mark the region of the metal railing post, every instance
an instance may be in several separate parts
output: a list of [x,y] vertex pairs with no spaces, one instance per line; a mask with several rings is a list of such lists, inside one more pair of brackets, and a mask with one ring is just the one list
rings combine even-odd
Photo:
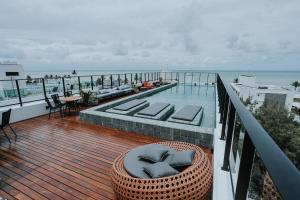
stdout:
[[79,92],[80,94],[81,88],[80,76],[78,76],[78,82]]
[[94,82],[93,84],[93,76],[91,74],[91,87],[93,91]]
[[18,80],[15,80],[16,84],[17,91],[19,99],[19,102],[20,106],[23,106],[21,95],[19,85]]
[[111,74],[110,77],[111,88],[113,88],[113,78]]
[[221,138],[219,139],[224,140],[225,138],[226,124],[228,115],[229,99],[228,95],[225,94],[224,108],[223,108],[224,110],[222,112],[220,122],[222,123]]
[[47,96],[46,91],[45,82],[44,78],[42,78],[42,82],[43,88],[44,97],[46,100]]
[[65,80],[63,76],[62,80],[63,84],[63,90],[64,96],[66,92],[65,85]]
[[241,156],[240,165],[238,173],[236,188],[235,193],[235,200],[246,200],[247,198],[247,194],[250,181],[251,173],[251,171],[253,163],[255,151],[255,149],[247,132],[246,131],[243,143],[243,147]]
[[[224,156],[222,169],[226,171],[230,170],[229,169],[229,158],[231,146],[233,133],[234,132],[235,116],[235,108],[233,104],[234,103],[230,103],[230,109],[228,118],[227,123],[227,129],[226,140],[225,151]],[[222,123],[226,123],[225,121]]]
[[101,79],[102,89],[104,89],[104,75],[101,75]]
[[130,73],[131,83],[132,85],[133,80],[132,73]]
[[118,86],[122,85],[121,84],[120,74],[118,74]]

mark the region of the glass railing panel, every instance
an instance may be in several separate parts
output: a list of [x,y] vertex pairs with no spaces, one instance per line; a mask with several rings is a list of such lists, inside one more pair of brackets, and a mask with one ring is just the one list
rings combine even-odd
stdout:
[[[81,89],[88,90],[86,89],[92,90],[92,87],[91,76],[80,76],[80,81]],[[72,84],[77,85],[78,85],[78,77],[77,79],[77,83],[75,79],[74,79]]]
[[247,195],[247,199],[252,200],[270,199],[273,200],[280,200],[281,198],[276,188],[273,183],[273,182],[266,169],[262,161],[257,153],[255,153],[254,159],[251,171],[250,183],[249,184]]
[[[171,72],[166,72],[165,77],[167,81],[170,81],[171,79]],[[151,76],[150,74],[150,78],[151,80]]]
[[112,77],[112,84],[113,88],[116,87],[120,86],[119,85],[118,76],[117,74],[113,74]]
[[125,74],[121,74],[119,75],[120,81],[120,85],[124,85],[125,83]]
[[104,86],[102,87],[106,89],[111,88],[111,84],[110,75],[103,75],[103,80],[104,78],[103,83]]
[[35,79],[31,80],[18,80],[19,85],[20,93],[22,100],[23,103],[31,102],[41,100],[45,99],[44,98],[44,93],[42,79]]
[[240,163],[242,155],[243,144],[245,135],[245,130],[238,115],[239,114],[236,114],[233,132],[231,146],[229,157],[229,168],[232,182],[234,193],[237,185],[237,180],[239,172]]
[[[64,78],[65,84],[65,90],[66,92],[71,91],[72,91],[72,94],[79,94],[79,86],[78,77],[76,76],[69,76],[71,77],[66,77]],[[82,87],[81,78],[80,80],[80,84]]]
[[216,82],[216,74],[214,73],[209,73],[208,76],[207,80],[209,84],[215,84]]
[[4,107],[8,105],[17,104],[19,103],[19,100],[17,88],[15,80],[1,80],[0,82],[1,86],[0,91],[0,107]]
[[94,90],[101,90],[103,88],[102,85],[102,76],[101,75],[97,75],[95,76],[94,74],[93,78]]
[[61,96],[65,95],[63,94],[64,90],[63,87],[63,83],[62,78],[54,78],[52,79],[44,79],[45,84],[45,88],[46,94],[48,98],[51,98],[51,95],[54,94],[59,94]]

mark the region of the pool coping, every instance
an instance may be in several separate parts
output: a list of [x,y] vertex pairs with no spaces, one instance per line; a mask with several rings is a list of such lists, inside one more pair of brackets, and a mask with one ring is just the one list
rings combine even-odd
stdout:
[[146,97],[170,88],[176,86],[178,82],[171,82],[170,84],[166,85],[150,90],[139,93],[101,105],[97,106],[84,110],[80,112],[80,119],[89,123],[100,125],[106,127],[135,133],[149,136],[156,137],[167,140],[174,140],[187,142],[195,144],[201,146],[212,148],[213,144],[213,138],[214,128],[210,128],[180,124],[164,121],[155,120],[111,113],[104,112],[105,110],[137,98],[141,98]]

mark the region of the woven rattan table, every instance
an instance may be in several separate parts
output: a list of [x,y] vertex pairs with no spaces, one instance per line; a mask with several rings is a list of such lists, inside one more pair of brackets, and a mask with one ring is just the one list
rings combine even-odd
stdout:
[[212,182],[212,170],[211,165],[207,156],[201,148],[195,145],[187,143],[170,141],[171,142],[161,142],[157,144],[166,145],[179,151],[186,150],[195,150],[195,154],[192,166],[189,167],[179,174],[172,176],[156,179],[142,179],[134,178],[127,174],[123,166],[123,162],[127,152],[122,154],[116,158],[113,164],[112,175],[112,185],[118,199],[123,200],[134,200],[169,199],[175,200],[178,199],[205,199],[207,196],[210,190]]

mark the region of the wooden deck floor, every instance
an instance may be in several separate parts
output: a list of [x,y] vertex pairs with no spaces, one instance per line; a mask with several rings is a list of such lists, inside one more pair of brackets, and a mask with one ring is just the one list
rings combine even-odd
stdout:
[[79,120],[78,117],[52,118],[50,120],[45,116],[17,123],[13,125],[18,135],[18,140],[10,145],[2,135],[0,137],[0,175],[1,179],[0,192],[0,196],[9,199],[73,199],[93,199],[97,200],[102,199],[115,199],[110,180],[110,172],[113,160],[121,153],[137,146],[158,141],[158,139],[143,136],[131,133],[127,133],[84,123]]

